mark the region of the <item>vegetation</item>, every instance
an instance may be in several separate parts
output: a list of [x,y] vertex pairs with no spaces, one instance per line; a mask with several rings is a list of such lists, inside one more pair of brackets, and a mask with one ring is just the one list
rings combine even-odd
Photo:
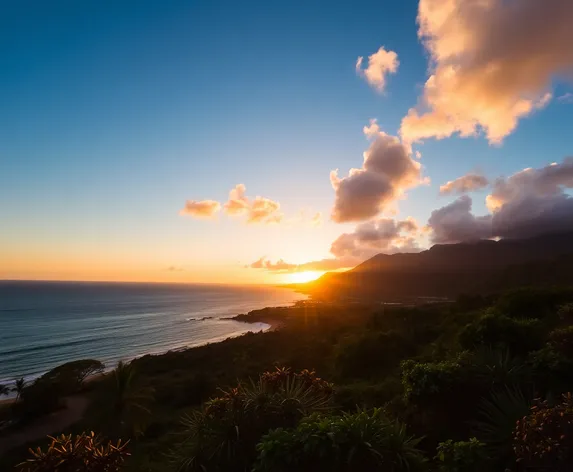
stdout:
[[[464,296],[454,303],[436,303],[414,306],[382,306],[378,304],[342,302],[305,302],[289,308],[259,310],[240,317],[244,321],[281,321],[281,330],[244,336],[212,345],[137,359],[91,382],[85,382],[84,367],[100,368],[93,360],[63,365],[22,389],[20,400],[4,411],[15,423],[0,434],[26,427],[26,421],[62,407],[62,398],[80,394],[91,400],[83,419],[67,432],[79,434],[93,430],[102,434],[97,447],[129,440],[129,453],[121,469],[126,472],[211,471],[217,472],[254,471],[417,471],[434,472],[517,471],[519,467],[532,467],[554,472],[573,470],[572,433],[573,408],[569,392],[573,391],[573,296],[572,290],[531,289],[490,296]],[[26,447],[15,449],[0,459],[0,470],[7,470],[26,458]]]
[[58,437],[50,438],[51,442],[45,451],[40,448],[36,450],[30,449],[31,458],[17,466],[21,472],[114,472],[119,470],[125,459],[129,454],[126,450],[127,443],[122,444],[121,440],[116,443],[108,442],[104,443],[92,432],[89,434],[83,433],[74,437],[70,435],[62,435]]

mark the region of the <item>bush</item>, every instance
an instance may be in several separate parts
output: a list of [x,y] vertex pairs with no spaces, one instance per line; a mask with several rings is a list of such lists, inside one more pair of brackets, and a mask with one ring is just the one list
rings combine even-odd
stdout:
[[552,407],[547,401],[539,401],[532,407],[529,415],[518,421],[514,434],[514,450],[519,462],[530,468],[546,468],[551,471],[560,472],[570,471],[573,463],[573,445],[571,441],[573,434],[573,399],[571,393],[563,395],[562,402]]
[[566,357],[573,358],[573,326],[569,326],[564,328],[563,328],[552,331],[549,336],[549,344],[553,347],[555,351],[561,354]]
[[51,439],[51,443],[45,452],[39,448],[35,451],[30,448],[31,458],[17,466],[21,472],[118,472],[125,459],[129,454],[126,450],[127,443],[122,443],[121,439],[116,443],[109,442],[105,443],[92,432],[88,434],[83,433],[74,437],[70,435],[62,435]]
[[278,429],[267,434],[258,446],[259,456],[254,470],[258,472],[272,472],[391,471],[398,472],[423,470],[425,461],[423,455],[417,448],[419,440],[409,436],[404,425],[388,420],[378,408],[370,412],[363,411],[353,414],[344,414],[340,416],[326,416],[314,415],[305,419],[293,430]]
[[467,367],[463,366],[459,359],[445,361],[432,363],[422,363],[411,360],[406,360],[401,363],[402,375],[402,383],[406,400],[411,401],[415,401],[432,402],[439,396],[447,399],[447,395],[453,392],[456,388],[466,380]]
[[435,459],[439,461],[439,468],[440,472],[481,472],[487,470],[485,464],[488,458],[485,449],[485,444],[479,441],[475,438],[472,438],[468,441],[455,442],[451,440],[439,443]]
[[333,392],[332,385],[318,377],[313,371],[306,370],[296,373],[283,368],[262,374],[258,381],[240,385],[227,391],[223,391],[222,395],[207,402],[203,408],[183,418],[184,438],[172,454],[172,458],[178,467],[185,470],[212,470],[241,471],[249,470],[256,458],[256,446],[262,436],[272,429],[280,427],[294,427],[302,417],[314,412],[330,409]]
[[488,313],[464,328],[460,334],[460,343],[464,349],[472,349],[478,346],[489,346],[504,349],[509,349],[512,354],[516,355],[525,354],[531,351],[538,349],[542,346],[544,338],[544,329],[542,324],[539,320],[531,319],[516,319],[503,315],[492,313]]

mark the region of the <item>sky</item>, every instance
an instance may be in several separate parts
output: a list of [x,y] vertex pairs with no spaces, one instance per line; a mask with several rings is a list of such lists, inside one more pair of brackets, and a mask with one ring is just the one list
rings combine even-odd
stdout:
[[573,29],[573,3],[569,0],[448,0],[336,2],[305,1],[91,1],[23,1],[3,5],[0,31],[0,279],[95,280],[227,283],[281,283],[307,280],[329,270],[347,269],[380,252],[420,251],[436,243],[451,243],[481,238],[528,237],[541,231],[573,230],[573,159]]

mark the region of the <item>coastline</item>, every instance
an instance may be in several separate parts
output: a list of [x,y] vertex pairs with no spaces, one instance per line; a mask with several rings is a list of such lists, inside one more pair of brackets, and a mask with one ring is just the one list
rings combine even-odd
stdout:
[[[294,301],[288,305],[271,306],[252,310],[232,316],[218,318],[208,317],[194,321],[200,321],[217,319],[222,320],[239,322],[248,325],[252,325],[258,329],[242,331],[215,337],[206,341],[200,341],[193,343],[150,351],[121,359],[126,362],[130,362],[146,356],[159,356],[177,352],[181,352],[213,344],[221,343],[227,340],[236,338],[247,335],[251,333],[262,333],[275,331],[285,327],[285,321],[273,316],[269,317],[262,317],[259,313],[273,312],[292,309],[302,304],[307,303],[310,299]],[[101,374],[96,374],[87,378],[85,382],[92,382],[104,377],[108,373],[115,369],[117,362],[106,364],[105,371]],[[12,393],[0,399],[0,407],[16,402],[16,395]],[[30,384],[48,372],[48,371],[33,376],[25,378],[27,383]],[[13,384],[14,380],[8,382],[4,381],[4,384],[9,386]],[[75,359],[70,359],[58,365],[62,365]]]

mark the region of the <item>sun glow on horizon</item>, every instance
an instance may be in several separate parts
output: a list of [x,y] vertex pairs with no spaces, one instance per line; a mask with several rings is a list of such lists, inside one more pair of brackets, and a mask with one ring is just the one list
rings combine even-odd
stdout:
[[315,280],[325,273],[322,271],[305,271],[301,272],[295,272],[287,275],[287,279],[289,283],[304,283],[309,282]]

